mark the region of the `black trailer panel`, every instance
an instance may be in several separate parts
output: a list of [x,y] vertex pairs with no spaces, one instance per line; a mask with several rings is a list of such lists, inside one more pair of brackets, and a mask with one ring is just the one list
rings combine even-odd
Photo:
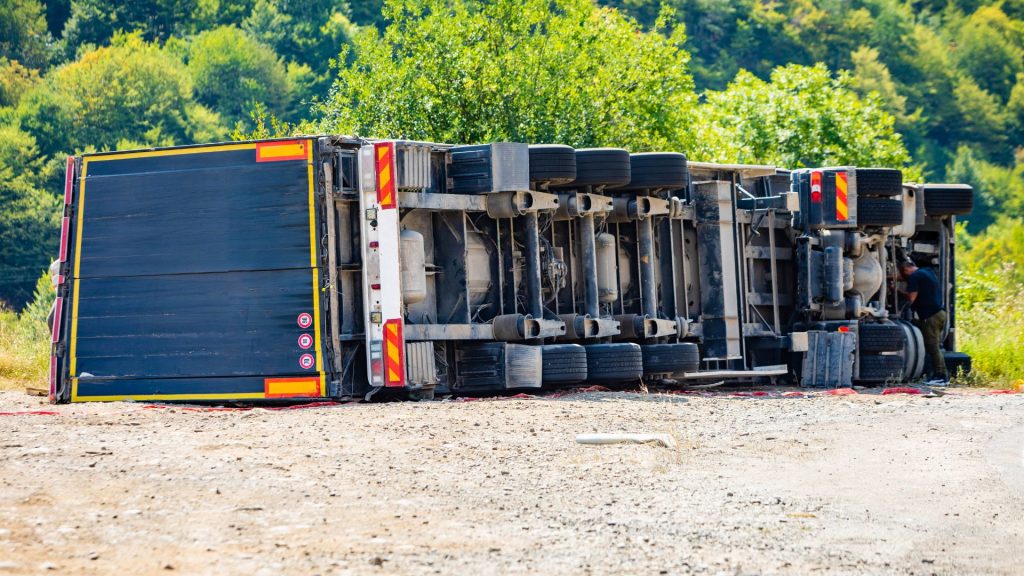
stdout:
[[169,149],[83,157],[76,195],[75,235],[66,374],[70,379],[70,400],[159,399],[248,400],[289,397],[325,396],[320,252],[317,232],[320,221],[313,164],[315,140],[290,140]]

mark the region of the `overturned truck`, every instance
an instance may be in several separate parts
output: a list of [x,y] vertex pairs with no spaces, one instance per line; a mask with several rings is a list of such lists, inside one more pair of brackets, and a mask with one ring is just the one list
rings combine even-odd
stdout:
[[270,401],[399,395],[413,398],[591,384],[750,382],[832,387],[921,379],[926,362],[921,333],[914,327],[893,283],[897,259],[910,259],[937,272],[949,316],[943,340],[949,366],[969,368],[969,358],[955,351],[954,218],[973,207],[969,186],[904,184],[900,170],[833,167],[790,171],[770,166],[688,163],[683,154],[504,143],[467,146],[322,136],[83,155],[68,159],[49,394],[54,402],[102,400]]

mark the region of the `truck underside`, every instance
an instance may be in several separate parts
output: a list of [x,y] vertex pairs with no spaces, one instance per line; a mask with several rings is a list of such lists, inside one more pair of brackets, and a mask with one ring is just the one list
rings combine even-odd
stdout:
[[904,184],[899,170],[835,167],[789,171],[770,166],[690,164],[682,154],[503,143],[467,146],[322,136],[86,155],[68,161],[51,365],[52,402],[100,400],[271,401],[394,395],[424,399],[439,393],[478,394],[589,384],[652,382],[673,385],[713,381],[788,382],[817,388],[908,381],[924,376],[923,340],[891,283],[897,260],[910,259],[935,271],[949,317],[943,338],[948,364],[969,368],[969,359],[955,352],[954,218],[971,210],[972,190],[967,186]]

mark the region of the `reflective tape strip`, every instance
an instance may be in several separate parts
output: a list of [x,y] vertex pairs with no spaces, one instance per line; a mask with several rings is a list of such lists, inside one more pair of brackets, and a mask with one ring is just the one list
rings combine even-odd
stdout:
[[60,240],[60,244],[59,261],[62,263],[66,262],[68,249],[68,238],[70,218],[65,216],[62,220]]
[[265,398],[271,398],[310,397],[316,397],[320,396],[320,381],[319,377],[308,377],[304,378],[264,378],[265,390]]
[[848,218],[848,177],[846,172],[837,172],[836,177],[836,220],[845,222]]
[[71,202],[72,188],[74,173],[74,157],[68,156],[66,160],[66,172],[64,196],[64,204],[68,206]]
[[48,398],[51,403],[56,403],[57,375],[57,356],[51,356],[50,359],[49,384],[49,391]]
[[384,353],[385,375],[385,387],[404,387],[404,342],[402,332],[402,319],[388,319],[384,325]]
[[53,320],[53,325],[51,333],[51,343],[55,344],[59,341],[61,326],[63,303],[63,297],[57,297],[55,303],[54,315]]
[[306,141],[292,140],[294,141],[265,142],[257,144],[256,149],[256,162],[266,162],[296,160],[303,160],[307,159]]
[[375,150],[377,186],[377,199],[381,209],[391,209],[397,207],[396,190],[394,175],[394,144],[390,142],[375,143]]

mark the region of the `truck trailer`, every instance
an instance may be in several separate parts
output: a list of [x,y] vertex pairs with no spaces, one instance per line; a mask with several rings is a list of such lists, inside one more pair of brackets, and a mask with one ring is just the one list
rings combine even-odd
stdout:
[[900,170],[846,166],[791,170],[772,166],[691,162],[681,153],[509,143],[461,145],[323,135],[90,154],[68,158],[50,365],[50,399],[54,402],[133,400],[260,403],[372,397],[431,398],[436,394],[477,395],[594,384],[685,386],[723,381],[829,387],[907,382],[923,378],[924,344],[893,284],[897,261],[909,259],[936,272],[949,316],[943,343],[947,364],[969,370],[969,358],[955,351],[955,216],[971,212],[973,194],[970,186],[904,183]]

